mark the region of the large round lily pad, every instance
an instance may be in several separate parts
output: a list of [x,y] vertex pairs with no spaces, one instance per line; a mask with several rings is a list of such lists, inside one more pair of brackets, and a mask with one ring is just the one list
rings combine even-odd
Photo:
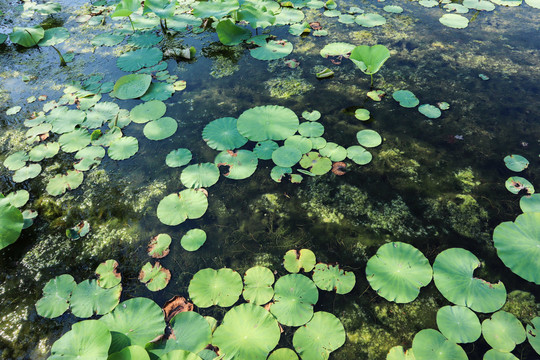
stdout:
[[332,352],[336,350],[344,344],[346,337],[345,331],[343,326],[339,319],[331,313],[321,311],[314,314],[313,318],[306,325],[299,328],[295,333],[293,339],[293,345],[297,352],[303,360],[327,360]]
[[152,78],[149,74],[132,74],[123,76],[117,80],[114,86],[112,94],[117,98],[122,100],[139,98],[145,94],[150,86]]
[[258,305],[262,305],[267,303],[272,299],[274,292],[272,285],[275,279],[271,270],[265,267],[260,266],[256,266],[247,270],[244,276],[244,285],[243,296],[246,301]]
[[171,335],[167,341],[156,346],[149,351],[155,354],[166,354],[176,350],[181,350],[188,351],[192,353],[197,353],[204,349],[211,341],[211,329],[209,323],[204,317],[197,313],[192,311],[184,311],[177,314],[170,320]]
[[318,300],[318,291],[313,281],[301,274],[290,274],[284,276],[277,280],[274,287],[275,291],[274,302],[270,308],[270,311],[280,323],[289,326],[299,326],[308,322],[313,317],[313,307]]
[[62,359],[67,360],[107,360],[109,348],[111,344],[111,333],[105,324],[97,320],[86,320],[73,324],[72,329],[66,333],[59,339],[55,342],[51,348],[51,356],[47,359],[54,360]]
[[494,245],[497,250],[498,255],[506,266],[510,268],[516,274],[529,281],[540,284],[540,213],[536,212],[531,212],[519,215],[514,222],[503,222],[496,227],[493,234]]
[[73,314],[78,317],[83,318],[87,318],[95,314],[102,315],[109,313],[118,305],[121,292],[121,286],[117,286],[109,289],[105,289],[99,286],[96,280],[85,280],[77,285],[77,286],[72,292],[70,302],[70,307]]
[[18,209],[10,203],[9,199],[7,199],[0,193],[0,250],[13,243],[18,239],[23,228],[24,222],[23,216],[20,210]]
[[296,114],[291,110],[282,106],[271,105],[260,106],[249,109],[243,112],[239,117],[237,121],[237,127],[240,134],[252,141],[277,140],[284,140],[292,135],[297,131],[299,124],[299,120]]
[[436,258],[433,265],[434,279],[435,285],[446,299],[457,305],[466,306],[477,312],[487,313],[496,311],[502,307],[506,301],[506,290],[504,284],[500,282],[492,284],[482,279],[474,277],[472,272],[481,265],[477,257],[467,250],[459,248],[451,248],[440,253]]
[[372,288],[381,296],[390,301],[394,301],[398,303],[405,303],[413,301],[418,296],[421,287],[425,286],[431,281],[432,275],[432,270],[429,262],[422,253],[411,245],[400,242],[388,243],[380,247],[375,255],[369,259],[366,268],[366,276]]
[[477,340],[481,334],[481,325],[475,313],[468,308],[463,306],[443,306],[437,313],[436,319],[438,328],[447,339],[456,343],[471,343]]
[[133,122],[138,123],[145,123],[152,120],[156,120],[160,118],[165,114],[166,110],[166,105],[162,101],[156,100],[153,100],[140,104],[134,107],[130,112],[130,117]]
[[228,166],[228,172],[224,174],[225,177],[236,180],[246,179],[252,175],[256,171],[258,163],[258,158],[254,153],[248,150],[243,150],[233,151],[227,150],[229,151],[223,151],[217,155],[214,161],[217,166]]
[[188,290],[193,303],[199,307],[204,308],[216,305],[224,307],[232,306],[238,299],[242,292],[243,286],[241,276],[237,272],[227,268],[216,270],[208,268],[200,270],[196,273],[190,282]]
[[207,238],[206,232],[201,229],[190,229],[181,239],[181,244],[183,248],[187,251],[195,251],[199,249],[205,242]]
[[72,276],[68,274],[63,274],[52,279],[43,287],[43,297],[36,302],[36,307],[37,313],[41,316],[49,318],[54,318],[63,314],[69,307],[68,301],[73,290],[77,285]]
[[129,137],[122,137],[113,141],[108,149],[108,153],[109,157],[113,160],[123,160],[127,159],[136,154],[139,148],[137,139],[134,137],[127,136]]
[[209,187],[215,184],[219,179],[220,174],[217,166],[211,163],[203,163],[199,164],[195,164],[187,166],[182,172],[180,178],[183,185],[189,188],[194,188]]
[[282,58],[287,56],[291,53],[293,49],[293,44],[286,40],[280,40],[276,41],[274,40],[270,40],[266,42],[255,48],[250,50],[251,56],[259,60],[274,60]]
[[175,193],[169,195],[162,199],[158,205],[157,210],[157,216],[162,223],[173,226],[177,225],[183,222],[187,219],[193,219],[200,218],[206,211],[208,207],[208,202],[205,193],[191,189],[186,189],[177,194]]
[[313,280],[318,288],[328,291],[336,291],[337,294],[345,294],[350,292],[354,287],[356,280],[354,273],[351,271],[345,271],[340,269],[338,265],[332,265],[320,263],[315,266],[313,274]]
[[416,334],[413,340],[412,349],[416,360],[467,360],[468,358],[464,350],[457,344],[447,339],[439,332],[432,329],[424,329]]
[[491,318],[487,319],[482,322],[482,334],[487,343],[494,349],[504,352],[510,352],[514,349],[516,345],[526,341],[526,333],[524,328],[520,321],[512,314],[504,311],[498,311],[491,316]]
[[283,167],[292,167],[301,160],[302,156],[302,152],[298,148],[291,146],[281,146],[272,153],[272,159],[274,163],[278,166]]
[[207,142],[208,146],[216,150],[222,151],[223,150],[233,150],[241,147],[249,140],[238,133],[237,123],[237,119],[230,117],[223,117],[215,120],[206,125],[202,133],[203,140]]
[[161,61],[163,57],[163,54],[160,49],[156,48],[144,48],[128,52],[121,55],[117,60],[117,65],[121,70],[130,72],[131,71],[136,71],[141,69],[144,67],[149,67],[155,65]]
[[225,314],[222,325],[215,330],[213,337],[212,344],[218,346],[221,352],[225,355],[224,359],[231,360],[242,360],[246,359],[255,360],[265,360],[271,350],[275,348],[279,341],[281,335],[279,325],[273,316],[263,308],[253,304],[247,303],[235,307]]

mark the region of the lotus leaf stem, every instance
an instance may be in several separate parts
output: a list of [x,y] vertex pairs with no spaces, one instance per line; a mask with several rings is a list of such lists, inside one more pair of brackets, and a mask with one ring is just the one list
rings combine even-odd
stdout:
[[58,54],[60,58],[60,64],[62,67],[67,66],[67,64],[63,56],[59,50],[53,45],[51,45],[51,46]]
[[134,24],[133,23],[132,19],[130,15],[128,15],[128,18],[130,22],[133,32],[135,32]]

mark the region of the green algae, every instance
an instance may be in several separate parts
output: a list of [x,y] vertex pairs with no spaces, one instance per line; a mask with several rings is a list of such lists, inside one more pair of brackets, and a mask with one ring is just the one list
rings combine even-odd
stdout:
[[286,99],[293,96],[297,96],[302,95],[312,90],[314,86],[301,77],[291,75],[283,78],[277,78],[271,79],[265,82],[265,87],[269,90],[271,97],[275,98]]
[[526,323],[530,323],[532,319],[539,315],[540,309],[540,304],[537,303],[534,295],[528,292],[519,290],[515,290],[507,294],[507,301],[501,310],[508,312],[512,314],[518,318],[521,322]]
[[457,182],[457,184],[463,192],[467,194],[473,192],[474,188],[481,184],[481,182],[475,180],[475,176],[472,168],[468,167],[469,168],[462,169],[454,173],[454,176]]

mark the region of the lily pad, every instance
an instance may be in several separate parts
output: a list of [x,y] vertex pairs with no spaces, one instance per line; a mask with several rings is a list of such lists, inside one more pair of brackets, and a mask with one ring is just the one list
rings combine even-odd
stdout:
[[487,343],[494,349],[504,352],[510,352],[514,349],[516,345],[526,341],[526,333],[524,328],[520,321],[512,314],[504,311],[498,311],[491,316],[491,318],[487,319],[482,322],[482,334]]
[[[156,355],[165,354],[166,357],[160,355],[160,359],[181,360],[201,360],[195,354],[203,350],[211,341],[212,336],[210,326],[206,319],[198,313],[191,311],[183,311],[175,315],[170,322],[171,334],[166,342],[159,343],[155,345],[151,345],[147,348],[152,353]],[[169,355],[181,350],[184,356],[173,356]]]
[[178,125],[177,121],[175,119],[168,117],[164,117],[159,119],[148,122],[144,127],[143,132],[146,137],[151,140],[157,141],[165,139],[173,135],[177,131]]
[[285,140],[284,144],[285,146],[289,146],[296,147],[303,154],[305,154],[309,152],[312,148],[312,143],[310,139],[306,137],[299,135],[293,135]]
[[330,56],[345,56],[352,52],[352,51],[355,47],[356,46],[348,43],[338,42],[334,42],[336,43],[331,43],[324,46],[320,51],[320,55],[325,58],[329,57]]
[[484,355],[483,360],[519,360],[518,358],[511,353],[503,352],[499,351],[495,349],[489,349]]
[[286,40],[279,40],[277,41],[273,40],[269,40],[269,41],[260,46],[250,50],[250,55],[256,59],[268,61],[269,60],[274,60],[286,57],[293,51],[293,44]]
[[310,121],[316,121],[320,119],[321,118],[321,114],[319,111],[315,110],[314,110],[310,112],[309,111],[305,111],[302,113],[302,117],[307,120]]
[[505,164],[508,169],[516,172],[520,172],[524,170],[528,167],[529,163],[529,162],[525,157],[518,155],[509,155],[504,158],[504,160]]
[[386,12],[390,13],[394,13],[399,14],[403,12],[403,8],[399,6],[393,5],[386,5],[388,6],[384,6],[383,10]]
[[477,312],[489,313],[496,311],[502,307],[506,301],[506,290],[504,284],[500,282],[493,284],[473,276],[473,271],[481,265],[477,257],[467,250],[459,248],[451,248],[442,252],[437,256],[433,265],[434,281],[436,286],[444,297],[451,302],[457,305],[466,306]]
[[390,52],[385,46],[381,45],[367,46],[369,45],[362,45],[354,48],[350,55],[350,59],[360,70],[366,74],[372,75],[379,71],[382,66],[390,57]]
[[191,161],[192,157],[191,151],[188,151],[190,150],[183,148],[179,148],[181,149],[174,150],[169,153],[166,157],[166,162],[167,166],[172,167],[181,167],[186,165]]
[[75,155],[75,159],[80,161],[74,165],[74,169],[81,171],[86,171],[91,169],[94,165],[96,166],[100,164],[102,159],[105,155],[105,149],[100,146],[90,146],[78,151]]
[[310,172],[315,175],[322,175],[326,173],[331,170],[332,166],[332,162],[329,158],[325,157],[321,157],[318,152],[310,152],[305,154],[300,161],[300,166],[306,169],[309,169]]
[[137,138],[128,136],[129,137],[124,137],[114,140],[110,145],[108,152],[109,157],[113,160],[125,160],[129,158],[137,153],[139,149]]
[[319,137],[323,135],[324,131],[324,126],[321,124],[317,122],[304,122],[298,126],[298,131],[302,136],[309,137]]
[[225,177],[236,180],[239,180],[247,178],[253,174],[257,170],[258,161],[257,156],[252,152],[247,150],[230,151],[224,151],[217,155],[214,161],[217,166],[228,166],[228,172],[224,174]]
[[332,142],[328,142],[324,147],[319,149],[320,154],[323,156],[330,158],[331,161],[336,162],[343,161],[347,156],[347,150],[343,147],[337,144]]
[[139,274],[139,280],[147,286],[150,291],[158,291],[164,289],[168,284],[170,280],[171,275],[169,270],[161,266],[161,263],[157,262],[153,265],[148,261],[142,268]]
[[351,146],[347,148],[347,158],[353,160],[356,164],[361,165],[365,165],[371,162],[372,158],[372,154],[365,149],[361,146]]
[[320,311],[315,313],[312,319],[306,325],[299,328],[295,333],[293,339],[293,344],[295,349],[302,359],[317,360],[327,360],[332,352],[341,347],[345,342],[346,336],[344,328],[339,319],[332,314],[324,311]]
[[314,138],[310,138],[312,144],[312,148],[315,149],[320,149],[324,148],[327,144],[327,142],[324,138],[320,137],[316,137]]
[[225,359],[234,360],[241,360],[245,359],[256,360],[265,360],[271,350],[275,348],[279,341],[281,335],[279,326],[274,317],[267,311],[261,307],[256,305],[247,303],[235,307],[225,314],[222,324],[214,331],[212,344],[217,346],[225,356]]
[[359,25],[371,28],[371,27],[380,26],[386,24],[386,19],[382,16],[378,14],[374,13],[366,13],[358,15],[355,19],[355,22]]
[[393,98],[398,102],[400,106],[407,108],[412,108],[416,107],[419,103],[419,100],[411,91],[407,90],[396,90],[392,95]]
[[26,163],[29,159],[29,155],[24,151],[18,151],[10,155],[4,160],[3,165],[9,170],[14,171],[20,169],[26,165]]
[[263,305],[272,300],[274,293],[272,286],[275,280],[274,275],[270,269],[260,266],[256,266],[247,270],[244,276],[244,285],[243,296],[245,300],[256,305]]
[[439,118],[441,115],[441,110],[437,107],[433,105],[427,104],[423,104],[418,107],[418,111],[427,117],[432,119]]
[[370,114],[369,110],[361,108],[355,110],[355,116],[358,120],[362,121],[366,121],[370,119]]
[[228,117],[223,117],[215,120],[206,125],[202,133],[203,140],[213,149],[220,151],[225,150],[233,150],[241,147],[247,143],[248,139],[241,135],[238,131],[236,118]]
[[270,175],[273,180],[278,183],[282,181],[286,174],[291,174],[292,172],[292,168],[288,167],[286,167],[274,166],[271,171]]
[[531,194],[533,195],[528,195],[521,197],[520,202],[520,207],[521,209],[524,213],[529,212],[540,212],[540,194]]
[[66,230],[66,236],[71,239],[74,240],[80,239],[80,238],[85,236],[89,233],[90,229],[90,224],[86,221],[81,221],[81,222],[73,227]]
[[268,360],[298,360],[298,356],[292,349],[286,348],[280,348],[275,350],[269,355]]
[[219,22],[216,27],[216,31],[219,39],[222,44],[230,46],[237,45],[250,38],[251,36],[251,31],[243,27],[237,25],[230,19],[224,19]]
[[302,152],[295,147],[291,146],[281,146],[272,153],[272,159],[274,163],[278,166],[283,167],[291,167],[298,163],[302,157]]
[[170,98],[174,94],[175,90],[174,85],[169,83],[163,82],[155,82],[150,84],[148,90],[141,98],[141,100],[146,101],[150,101],[155,100],[164,101]]
[[469,20],[465,17],[461,15],[455,14],[445,14],[438,20],[445,26],[457,29],[462,29],[467,27],[469,22]]
[[354,287],[356,280],[354,273],[340,269],[339,266],[320,263],[315,266],[313,274],[313,280],[318,288],[327,291],[336,291],[337,294],[345,294],[350,292]]
[[172,241],[171,237],[167,234],[158,234],[157,236],[153,237],[148,245],[148,255],[152,257],[157,259],[162,258],[169,254],[169,247]]
[[369,259],[366,268],[366,276],[372,288],[381,296],[390,301],[394,301],[398,303],[407,303],[412,301],[417,298],[421,287],[428,285],[432,277],[432,270],[429,262],[421,252],[414,247],[408,244],[400,242],[388,243],[380,247],[375,255]]
[[43,289],[43,297],[36,302],[36,307],[37,313],[41,316],[49,318],[55,318],[63,314],[69,307],[68,301],[73,290],[77,285],[72,276],[68,274],[64,274],[49,280]]
[[240,134],[252,141],[277,140],[284,140],[296,133],[299,125],[299,120],[295,113],[291,110],[282,106],[271,105],[260,106],[249,109],[243,112],[239,117],[237,121],[237,127]]
[[111,333],[105,324],[97,320],[86,320],[73,324],[72,329],[66,333],[51,346],[51,355],[48,359],[65,359],[67,360],[76,359],[108,360],[108,351],[111,344]]
[[124,40],[125,36],[123,35],[116,34],[112,33],[101,33],[96,36],[91,40],[91,44],[94,46],[106,46],[110,47],[115,46],[119,44]]
[[279,146],[277,143],[271,140],[266,140],[257,143],[254,148],[253,151],[259,159],[264,160],[269,160],[272,158],[272,154]]
[[101,287],[107,289],[112,288],[116,286],[121,283],[121,274],[117,272],[118,262],[112,259],[106,261],[102,263],[97,267],[95,272],[98,277],[97,283]]
[[13,176],[13,181],[17,183],[20,183],[30,179],[32,179],[36,177],[40,174],[42,169],[41,165],[37,164],[31,164],[23,167],[15,171],[15,172]]
[[61,147],[62,151],[69,153],[75,152],[81,150],[91,143],[91,136],[89,132],[85,129],[80,128],[68,133],[63,134],[59,137],[58,141]]
[[148,353],[143,346],[133,345],[124,348],[121,351],[110,354],[107,360],[130,360],[134,359],[141,360],[150,360]]
[[130,112],[130,117],[133,122],[138,123],[145,123],[152,120],[156,120],[160,118],[165,114],[166,110],[166,105],[162,101],[156,100],[153,100],[140,104],[134,107]]
[[196,219],[202,217],[208,208],[208,201],[203,192],[198,191],[191,189],[186,189],[177,194],[175,193],[169,195],[162,199],[158,205],[157,210],[157,216],[162,223],[173,226],[178,225],[188,219]]
[[243,289],[243,285],[241,277],[237,272],[227,268],[223,268],[218,270],[208,268],[200,270],[196,273],[190,282],[188,290],[190,297],[195,305],[202,308],[206,308],[215,305],[223,307],[229,307],[236,303]]
[[273,25],[288,25],[301,22],[305,17],[304,13],[300,10],[286,7],[282,7],[280,12],[276,16],[275,24]]
[[40,40],[44,37],[45,31],[41,26],[37,25],[33,27],[19,27],[15,26],[12,32],[9,37],[11,42],[25,47],[29,47],[36,46]]
[[53,196],[58,196],[63,194],[68,190],[72,190],[78,188],[82,183],[84,179],[84,174],[76,170],[69,170],[65,175],[61,174],[56,175],[50,179],[46,187],[46,191]]
[[60,148],[60,144],[56,142],[51,143],[43,144],[38,145],[30,150],[29,154],[29,160],[36,162],[40,161],[46,158],[51,158],[55,156],[59,152]]
[[358,141],[360,145],[370,148],[379,146],[382,142],[382,139],[378,132],[368,129],[367,130],[363,130],[359,131],[356,135]]
[[281,324],[289,326],[299,326],[308,322],[313,317],[313,306],[318,302],[318,291],[313,281],[301,274],[291,274],[280,277],[276,282],[274,288],[275,293],[274,298],[274,303],[270,306],[270,311]]
[[233,11],[239,9],[239,4],[237,0],[221,0],[216,1],[212,1],[195,3],[193,6],[193,15],[199,18],[206,18],[215,17],[219,19],[223,17]]
[[[162,41],[163,37],[154,33],[150,32],[139,32],[130,36],[128,40],[128,44],[137,47],[144,48],[151,47],[156,45]],[[171,28],[171,23],[167,25]]]
[[195,251],[199,249],[205,242],[207,238],[205,231],[201,229],[190,229],[181,239],[181,244],[183,248],[187,251]]
[[457,344],[447,339],[438,331],[431,329],[424,329],[417,333],[413,339],[412,350],[416,360],[467,360],[468,358],[464,350]]
[[506,186],[507,190],[514,194],[519,194],[520,192],[524,192],[528,195],[532,195],[535,191],[534,186],[526,179],[521,177],[515,176],[507,179],[505,183],[505,188]]
[[145,94],[150,86],[152,78],[149,74],[131,74],[123,76],[117,80],[111,93],[111,95],[119,99],[123,100],[139,98]]
[[475,341],[480,337],[482,330],[479,320],[475,313],[468,308],[463,306],[443,306],[437,313],[436,321],[440,332],[448,339],[456,343],[471,343]]
[[529,342],[533,348],[537,353],[538,354],[540,354],[540,332],[539,334],[540,326],[540,317],[535,317],[535,318],[531,320],[532,326],[531,325],[527,325],[527,331],[526,331]]
[[19,208],[23,206],[27,203],[29,199],[29,195],[28,191],[24,190],[17,190],[6,195],[5,200],[9,201],[10,204],[15,207]]
[[117,65],[121,70],[129,72],[136,71],[141,69],[145,67],[150,67],[160,62],[163,58],[163,54],[161,50],[157,48],[144,48],[128,52],[121,55],[117,60]]
[[87,318],[96,315],[103,315],[109,313],[118,305],[122,288],[119,285],[109,289],[105,289],[99,286],[96,280],[85,280],[77,285],[77,286],[72,292],[70,302],[71,313],[80,318]]

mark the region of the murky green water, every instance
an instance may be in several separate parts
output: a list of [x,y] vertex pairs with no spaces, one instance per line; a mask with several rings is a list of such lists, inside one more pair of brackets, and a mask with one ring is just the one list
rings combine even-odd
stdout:
[[[241,273],[255,265],[265,265],[283,275],[282,256],[289,249],[310,248],[321,262],[336,263],[356,274],[357,283],[351,294],[339,295],[322,291],[316,309],[335,313],[346,327],[347,343],[330,357],[334,359],[384,359],[389,348],[398,344],[408,348],[416,331],[435,326],[435,311],[448,303],[431,283],[412,304],[388,303],[371,289],[364,275],[366,262],[384,242],[401,241],[415,245],[432,263],[437,254],[450,247],[464,247],[478,256],[485,265],[476,276],[491,281],[503,280],[509,293],[516,289],[532,293],[536,299],[511,295],[507,308],[520,313],[522,321],[536,315],[539,288],[511,273],[497,257],[491,239],[493,228],[502,221],[513,220],[519,212],[519,198],[504,189],[504,182],[511,174],[502,161],[507,154],[521,154],[532,162],[524,176],[534,184],[538,178],[540,67],[540,11],[524,5],[514,8],[497,7],[492,13],[480,12],[465,30],[444,28],[437,19],[445,12],[410,2],[388,0],[383,3],[339,1],[340,10],[355,6],[385,15],[388,24],[368,29],[322,16],[320,10],[305,10],[307,21],[319,21],[330,34],[326,37],[296,37],[288,34],[287,27],[272,29],[270,33],[293,42],[294,50],[290,56],[301,63],[293,70],[281,60],[266,62],[253,59],[246,48],[221,46],[215,33],[187,34],[168,41],[197,48],[195,61],[167,60],[169,71],[187,82],[187,88],[167,100],[167,114],[180,123],[176,135],[155,143],[142,136],[143,125],[131,123],[123,134],[139,138],[139,152],[132,159],[116,162],[105,158],[100,166],[86,173],[83,186],[56,199],[43,192],[47,179],[73,165],[72,155],[64,154],[42,162],[43,175],[22,185],[11,182],[11,173],[2,167],[0,189],[3,194],[22,187],[31,193],[30,203],[40,214],[34,226],[22,233],[20,240],[0,253],[0,354],[3,359],[45,359],[52,343],[76,321],[71,314],[52,320],[38,317],[33,306],[47,280],[62,273],[72,273],[78,282],[89,278],[98,264],[111,257],[119,261],[124,281],[123,300],[137,295],[151,298],[161,305],[175,294],[187,297],[188,282],[199,269],[229,267]],[[217,152],[209,148],[200,137],[203,127],[217,117],[236,117],[251,107],[270,104],[283,105],[300,115],[304,110],[320,110],[327,140],[346,146],[356,145],[356,132],[365,128],[377,130],[384,138],[383,145],[371,150],[375,159],[366,167],[350,163],[344,176],[331,174],[305,179],[301,184],[277,183],[270,179],[271,161],[260,161],[256,174],[240,182],[223,178],[208,190],[209,209],[205,216],[171,228],[160,223],[155,215],[158,202],[166,195],[184,188],[179,180],[182,169],[165,166],[165,155],[181,146],[193,151],[193,163],[213,162]],[[114,64],[124,46],[93,48],[88,41],[117,23],[109,21],[103,26],[80,25],[73,19],[83,11],[65,4],[64,12],[53,17],[70,30],[72,36],[58,48],[75,51],[75,61],[65,68],[59,68],[52,48],[17,50],[13,45],[1,47],[2,102],[0,160],[25,146],[23,120],[44,103],[26,104],[25,98],[45,94],[57,100],[68,83],[96,74],[104,74],[104,81],[114,81],[123,74]],[[366,97],[371,81],[347,59],[337,66],[318,54],[323,45],[337,41],[389,47],[392,56],[375,76],[374,88],[384,90],[388,95],[378,103]],[[149,259],[145,249],[150,238],[159,233],[168,233],[174,238],[170,254],[160,262],[172,272],[171,283],[162,291],[153,293],[137,280],[139,269]],[[439,119],[429,120],[414,109],[401,108],[390,96],[396,89],[411,89],[422,103],[448,102],[450,106]],[[188,254],[178,243],[186,231],[197,226],[205,230],[209,238],[201,250]],[[92,223],[90,235],[77,241],[66,238],[65,230],[84,219]],[[1,24],[8,28],[22,22],[10,2],[0,7],[5,14]],[[481,340],[463,347],[472,359],[479,359],[489,346]],[[366,107],[374,118],[365,124],[353,118],[355,108]],[[534,350],[526,343],[513,352],[523,359],[535,359]],[[313,74],[326,66],[335,72],[334,78],[319,80]],[[382,7],[391,3],[405,8],[401,15],[383,13]],[[21,104],[24,110],[14,116],[4,116],[6,108]],[[291,346],[293,329],[286,329],[281,345]],[[227,310],[200,310],[219,319]],[[130,109],[140,101],[118,101],[121,108]],[[481,73],[491,78],[485,82],[478,77]],[[24,83],[23,75],[37,77]]]

